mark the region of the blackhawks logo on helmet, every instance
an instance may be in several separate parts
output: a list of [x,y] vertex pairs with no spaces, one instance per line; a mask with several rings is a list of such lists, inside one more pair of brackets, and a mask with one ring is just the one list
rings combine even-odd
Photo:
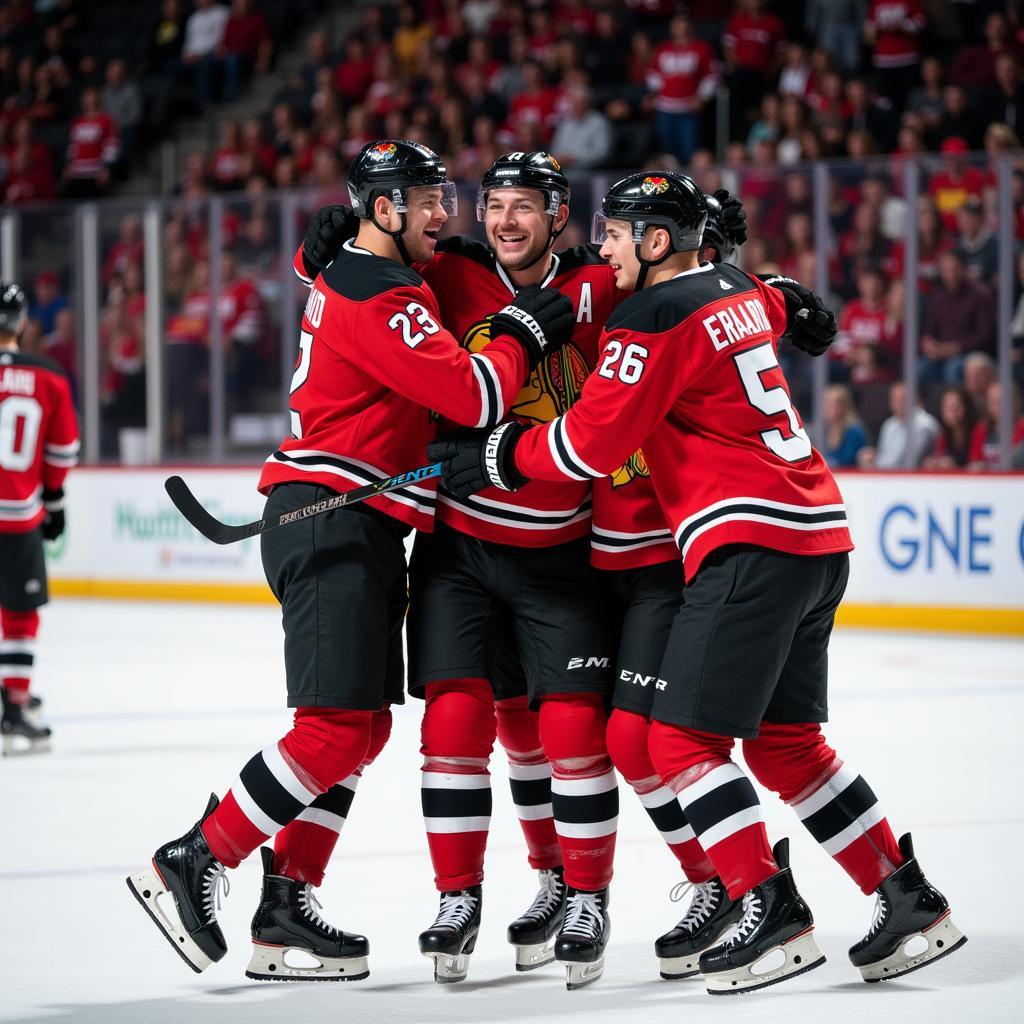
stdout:
[[393,143],[387,142],[381,142],[372,148],[369,152],[370,158],[376,162],[383,162],[392,159],[395,155],[397,151],[397,147]]
[[656,177],[649,176],[644,178],[640,188],[645,195],[654,195],[666,192],[669,188],[669,183],[666,178],[658,176]]
[[626,462],[610,475],[613,489],[628,485],[637,477],[649,477],[649,470],[642,450],[638,449]]
[[[589,372],[586,361],[577,347],[570,343],[543,359],[535,369],[512,403],[510,411],[522,420],[538,425],[550,422],[567,411],[579,397]],[[461,344],[471,352],[481,352],[491,340],[489,319],[474,324],[467,332]]]

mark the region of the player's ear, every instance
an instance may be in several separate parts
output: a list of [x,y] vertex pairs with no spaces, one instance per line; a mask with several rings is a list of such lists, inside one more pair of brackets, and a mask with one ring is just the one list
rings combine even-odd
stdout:
[[552,230],[557,233],[561,231],[565,226],[569,218],[569,206],[563,202],[560,206],[552,224]]
[[392,202],[386,195],[379,195],[374,199],[373,206],[376,221],[391,230],[397,229],[398,225],[390,223],[393,216],[397,221],[397,216]]
[[672,244],[670,235],[667,229],[657,226],[651,234],[651,244],[652,248],[650,258],[657,260],[665,256],[670,253]]

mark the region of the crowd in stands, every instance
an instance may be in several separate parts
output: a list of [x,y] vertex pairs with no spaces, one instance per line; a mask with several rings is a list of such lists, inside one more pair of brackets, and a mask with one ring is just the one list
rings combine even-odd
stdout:
[[[345,200],[341,185],[348,163],[362,145],[380,135],[416,139],[442,152],[454,177],[473,183],[502,151],[549,148],[578,181],[588,172],[666,166],[687,169],[708,191],[722,183],[740,193],[748,212],[751,233],[741,261],[749,271],[777,270],[813,283],[821,255],[815,245],[812,161],[830,158],[827,203],[829,300],[840,313],[840,336],[830,355],[826,447],[836,465],[885,468],[904,461],[907,443],[925,445],[910,461],[939,467],[992,465],[991,383],[971,387],[971,367],[996,354],[996,156],[1019,153],[1024,122],[1024,2],[943,3],[914,0],[810,0],[787,2],[691,0],[397,0],[359,5],[359,23],[334,43],[323,30],[308,35],[306,62],[283,82],[266,116],[223,125],[217,147],[189,159],[176,191],[187,205],[217,192],[245,193],[248,212],[224,227],[231,250],[245,246],[251,274],[269,274],[262,240],[278,229],[261,204],[273,188],[305,188],[320,202]],[[235,0],[230,9],[211,0],[163,0],[137,65],[117,58],[85,75],[82,59],[70,58],[87,127],[79,155],[51,171],[49,187],[85,195],[80,177],[101,176],[127,145],[124,125],[138,108],[129,88],[147,74],[188,90],[200,105],[233,99],[244,76],[267,69],[273,50],[259,0]],[[187,325],[168,332],[171,346],[202,349],[187,328],[188,312],[209,301],[202,222],[170,227],[167,259],[172,309]],[[5,81],[5,109],[20,109],[41,68],[52,67],[43,51],[24,68],[2,45],[20,3],[0,5],[0,81]],[[908,302],[917,302],[919,428],[901,437],[904,323]],[[34,122],[11,116],[0,121],[16,193],[22,167],[41,175]],[[916,202],[918,294],[904,295],[907,207],[903,175],[907,157],[921,158],[921,192]],[[1016,388],[1024,382],[1024,255],[1017,274],[1013,327]],[[1024,245],[1024,161],[1012,173],[1015,242]],[[52,29],[37,11],[44,46],[60,52],[76,34]],[[34,5],[83,17],[88,5],[56,0]],[[807,368],[793,368],[798,404],[807,409]],[[576,222],[564,238],[582,241],[586,226]],[[1014,437],[1024,443],[1024,426],[1015,422]],[[471,213],[456,228],[473,231]]]

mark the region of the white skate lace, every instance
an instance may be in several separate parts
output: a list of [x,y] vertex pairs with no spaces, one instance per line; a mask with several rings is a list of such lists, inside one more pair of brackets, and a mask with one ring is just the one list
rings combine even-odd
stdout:
[[312,885],[307,883],[298,894],[298,901],[299,907],[303,914],[317,927],[331,935],[336,934],[338,930],[325,921],[318,912],[323,909],[321,905],[313,892]]
[[691,890],[694,896],[686,914],[678,924],[678,928],[694,931],[706,922],[718,904],[718,895],[717,888],[714,882],[699,883],[679,882],[670,893],[670,899],[674,902],[681,901]]
[[433,927],[444,927],[463,928],[474,912],[478,899],[463,893],[457,893],[450,895],[442,895],[440,909]]
[[743,898],[743,917],[723,937],[722,942],[729,946],[733,946],[747,937],[759,923],[762,909],[760,899],[754,892],[747,892]]
[[566,904],[566,917],[561,934],[571,933],[582,935],[589,939],[597,939],[603,928],[603,920],[601,903],[597,894],[578,892],[568,897]]
[[882,926],[888,915],[888,906],[883,895],[880,892],[876,897],[873,920],[868,932],[868,938],[872,937]]
[[221,909],[221,887],[225,898],[229,894],[230,888],[229,880],[225,873],[226,869],[224,865],[216,861],[206,871],[203,881],[203,905],[208,924],[216,924],[216,911]]
[[555,910],[561,902],[563,897],[563,883],[556,872],[548,870],[541,870],[540,875],[541,887],[529,909],[524,913],[523,918],[543,918],[551,911]]

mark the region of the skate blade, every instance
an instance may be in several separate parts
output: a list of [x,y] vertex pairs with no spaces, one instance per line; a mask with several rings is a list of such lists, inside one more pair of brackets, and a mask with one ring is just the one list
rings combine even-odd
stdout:
[[[919,969],[957,950],[966,943],[967,937],[956,927],[948,913],[927,929],[910,936],[900,944],[899,948],[887,958],[870,965],[860,968],[863,979],[870,984],[893,979]],[[927,945],[922,951],[912,953],[912,944],[923,942]]]
[[[305,982],[328,981],[352,981],[363,980],[369,976],[368,957],[339,958],[321,957],[311,951],[299,947],[272,945],[253,941],[253,953],[245,973],[246,977],[259,981],[296,981]],[[293,966],[287,963],[287,954],[293,950],[307,955],[320,962],[310,966]]]
[[49,737],[32,740],[26,740],[25,744],[19,743],[17,738],[6,734],[0,746],[0,754],[4,757],[18,757],[51,752],[51,741]]
[[[177,912],[177,905],[172,894],[169,893],[153,863],[144,869],[129,876],[126,881],[130,890],[171,945],[194,972],[201,973],[214,962],[195,942],[184,928]],[[175,908],[174,920],[168,917],[158,902],[158,896],[168,893]]]
[[555,958],[554,951],[554,935],[543,943],[528,945],[516,945],[516,962],[515,966],[517,972],[525,972],[533,970],[553,962]]
[[422,955],[434,960],[434,979],[437,984],[451,984],[461,982],[467,977],[470,957],[470,952],[455,955],[433,952],[424,952]]
[[768,951],[752,964],[737,969],[704,975],[708,993],[715,995],[728,995],[750,992],[776,984],[812,970],[824,964],[826,959],[817,945],[811,929]]
[[700,973],[699,966],[700,951],[689,956],[669,958],[663,957],[659,958],[660,972],[661,978],[667,980],[679,980],[695,976]]
[[560,961],[566,965],[566,988],[570,991],[580,989],[597,981],[604,974],[604,960],[603,956],[595,962],[583,963]]

